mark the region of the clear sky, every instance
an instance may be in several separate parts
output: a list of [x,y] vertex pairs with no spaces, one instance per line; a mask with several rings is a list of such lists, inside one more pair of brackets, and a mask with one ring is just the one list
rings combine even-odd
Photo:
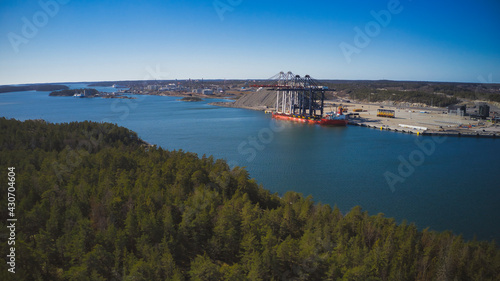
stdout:
[[377,79],[476,82],[500,82],[500,0],[444,0],[440,1],[408,0],[338,0],[316,1],[274,0],[164,0],[160,1],[46,0],[37,1],[15,0],[1,0],[0,5],[0,84],[156,79],[216,78],[235,79],[269,78],[280,71],[290,71],[302,75],[308,74],[318,79]]

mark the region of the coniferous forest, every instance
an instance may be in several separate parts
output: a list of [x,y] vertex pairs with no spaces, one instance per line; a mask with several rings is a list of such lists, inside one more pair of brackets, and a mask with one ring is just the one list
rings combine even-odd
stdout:
[[[23,122],[1,118],[0,123],[0,165],[2,190],[0,197],[1,253],[4,259],[0,268],[0,280],[500,280],[500,250],[494,242],[466,241],[450,232],[421,231],[413,224],[399,224],[381,214],[369,215],[358,206],[344,214],[336,207],[315,203],[312,198],[293,192],[278,196],[258,185],[243,168],[230,169],[225,161],[182,151],[169,151],[145,143],[132,131],[115,125],[91,122],[52,124],[40,120]],[[15,213],[16,221],[15,252],[15,274],[8,272],[7,256],[9,252],[7,222],[9,214],[6,190],[8,167],[15,167]]]

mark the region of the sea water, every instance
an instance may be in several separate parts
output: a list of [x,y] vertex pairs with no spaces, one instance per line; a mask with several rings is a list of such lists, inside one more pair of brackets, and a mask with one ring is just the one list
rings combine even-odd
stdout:
[[[225,159],[232,166],[243,166],[249,171],[251,176],[268,189],[281,195],[288,191],[294,191],[313,196],[314,201],[337,206],[345,213],[358,204],[372,215],[383,213],[388,217],[394,217],[399,222],[405,219],[409,222],[415,222],[420,229],[428,227],[434,230],[450,230],[470,240],[475,235],[480,239],[500,239],[500,139],[450,137],[435,139],[429,137],[397,133],[353,126],[343,127],[326,127],[275,120],[263,112],[213,106],[208,104],[218,99],[207,99],[201,102],[183,102],[177,97],[153,96],[131,96],[137,99],[120,99],[53,97],[48,96],[49,92],[29,92],[0,93],[0,116],[22,120],[31,119],[41,119],[56,123],[89,120],[115,123],[135,131],[147,142],[172,150],[184,150]],[[100,91],[112,92],[117,90],[110,87],[98,87]],[[83,88],[86,84],[67,84],[72,88]]]

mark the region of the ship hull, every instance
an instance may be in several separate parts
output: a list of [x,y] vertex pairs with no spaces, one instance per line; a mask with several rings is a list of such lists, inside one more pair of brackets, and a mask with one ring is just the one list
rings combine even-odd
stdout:
[[328,126],[346,126],[348,122],[348,120],[344,119],[324,119],[326,118],[319,119],[307,118],[296,116],[278,113],[274,113],[273,112],[272,117],[276,119],[298,122],[316,124]]
[[321,119],[319,124],[321,125],[328,126],[347,126],[348,122],[349,121],[345,119],[341,119],[337,120],[335,119],[333,120],[325,119]]

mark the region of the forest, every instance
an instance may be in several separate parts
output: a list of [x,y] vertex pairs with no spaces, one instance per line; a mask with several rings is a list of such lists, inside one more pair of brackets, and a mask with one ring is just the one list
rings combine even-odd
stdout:
[[52,91],[69,89],[69,87],[65,85],[47,84],[33,84],[31,85],[26,85],[20,86],[10,85],[0,86],[0,93],[12,92],[25,91]]
[[[8,167],[15,167],[15,215],[17,219],[15,243],[16,273],[10,273],[5,261],[0,267],[0,280],[500,280],[500,250],[494,241],[465,240],[451,232],[437,232],[406,222],[399,223],[381,214],[370,215],[357,206],[343,213],[337,207],[313,202],[313,198],[291,191],[283,195],[273,194],[258,184],[243,167],[230,168],[225,161],[182,151],[170,151],[145,143],[131,130],[108,123],[82,122],[54,124],[39,120],[18,121],[0,118],[0,166],[2,186],[7,183]],[[6,261],[10,246],[6,243],[8,210],[6,189],[0,192],[0,226],[3,230],[0,251]]]
[[444,107],[459,103],[463,100],[480,100],[485,101],[500,102],[500,85],[488,83],[462,83],[440,82],[393,81],[388,80],[368,81],[347,81],[323,80],[322,83],[331,89],[335,89],[338,93],[349,96],[349,98],[362,101],[376,102],[391,101],[398,103],[417,103],[424,104],[428,106],[435,106]]

